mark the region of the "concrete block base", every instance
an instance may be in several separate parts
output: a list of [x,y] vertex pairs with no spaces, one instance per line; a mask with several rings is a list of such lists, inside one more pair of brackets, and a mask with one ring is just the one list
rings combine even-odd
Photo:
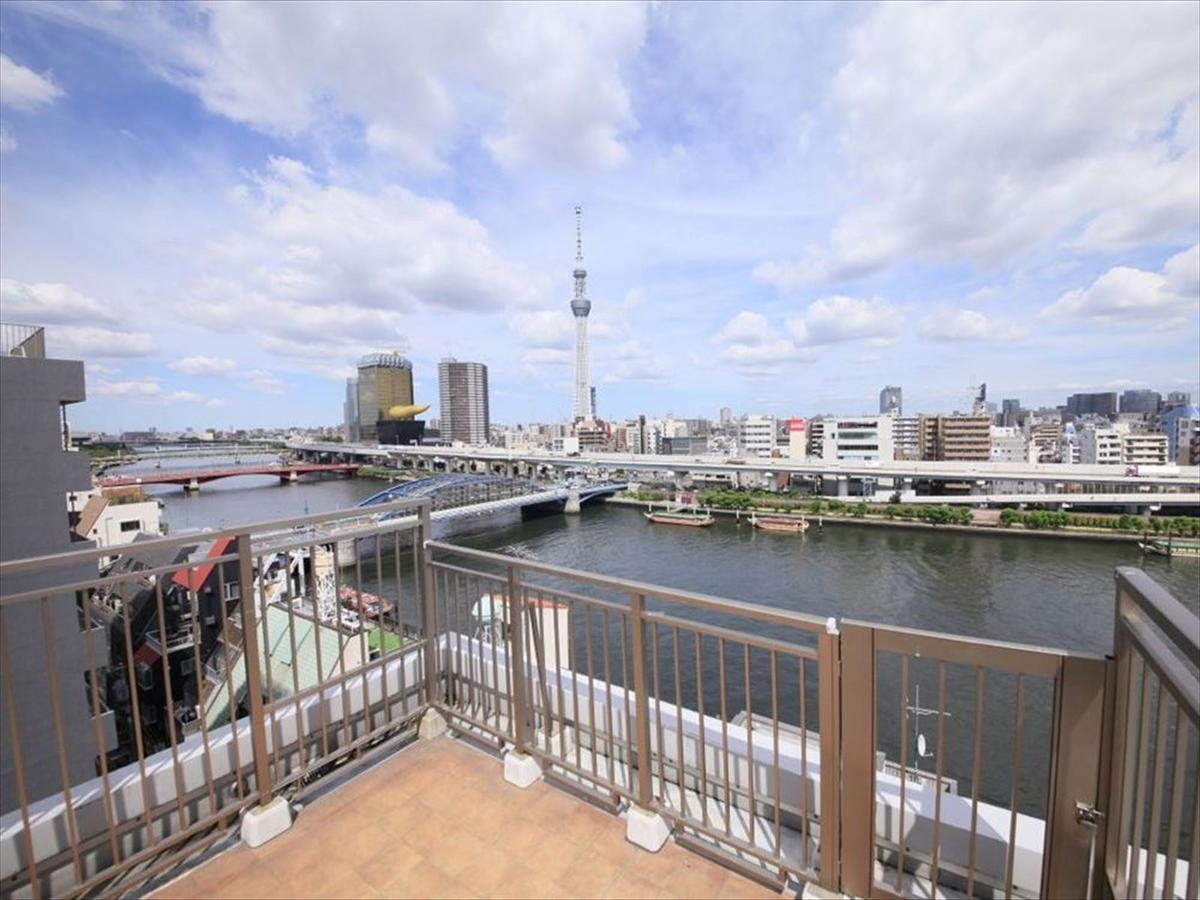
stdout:
[[418,734],[419,739],[424,740],[440,737],[448,731],[448,725],[443,715],[435,709],[430,708],[426,710],[422,717],[419,727]]
[[626,837],[628,841],[650,852],[658,852],[663,846],[670,835],[671,829],[665,819],[660,815],[632,804],[627,811],[627,824]]
[[846,895],[825,888],[813,882],[806,882],[802,890],[800,896],[804,900],[842,900]]
[[531,755],[511,751],[504,756],[504,777],[507,782],[521,788],[528,788],[542,778],[542,770],[536,758]]
[[287,799],[278,796],[268,804],[246,810],[242,815],[240,835],[243,842],[251,848],[259,847],[288,830],[292,823],[292,811]]

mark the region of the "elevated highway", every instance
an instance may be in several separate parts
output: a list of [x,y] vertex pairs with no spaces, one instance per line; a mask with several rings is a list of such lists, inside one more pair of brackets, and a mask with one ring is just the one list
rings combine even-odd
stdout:
[[[1084,505],[1133,504],[1196,505],[1200,489],[1200,466],[1137,467],[1024,463],[903,461],[873,463],[778,459],[732,459],[708,456],[674,456],[601,453],[573,456],[545,451],[517,452],[500,448],[411,446],[398,447],[313,443],[291,444],[292,451],[301,458],[328,461],[372,460],[416,471],[475,472],[540,477],[573,469],[598,478],[624,479],[636,474],[664,476],[682,484],[686,478],[720,479],[736,487],[765,482],[780,475],[824,481],[827,493],[843,493],[835,487],[850,481],[870,481],[874,486],[870,493],[885,488],[941,497],[947,485],[956,485],[960,494],[972,497],[957,502],[991,502],[1070,503]],[[1012,500],[991,499],[987,497],[1020,497]]]

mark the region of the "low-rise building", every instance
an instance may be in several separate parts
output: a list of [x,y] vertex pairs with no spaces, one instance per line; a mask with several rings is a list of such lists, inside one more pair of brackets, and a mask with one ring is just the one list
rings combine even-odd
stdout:
[[822,458],[825,429],[825,421],[824,417],[813,418],[808,421],[807,452],[810,458]]
[[739,427],[739,443],[743,456],[747,457],[770,458],[776,443],[775,434],[776,425],[774,417],[766,416],[753,416],[747,415],[741,421]]
[[1086,423],[1077,432],[1078,438],[1079,464],[1118,465],[1122,463],[1123,456],[1122,439],[1124,435],[1122,429],[1113,426],[1094,423]]
[[1181,465],[1195,465],[1200,464],[1200,417],[1177,419],[1175,433],[1175,445],[1176,449],[1174,460]]
[[893,438],[892,433],[893,417],[889,415],[828,418],[824,423],[822,459],[829,461],[872,462],[891,462],[894,458]]
[[991,430],[991,460],[995,462],[1015,462],[1020,463],[1030,461],[1030,445],[1021,429],[1017,427],[993,426]]
[[793,460],[806,460],[808,453],[808,432],[806,420],[802,418],[790,418],[788,422],[788,457]]
[[918,460],[920,456],[920,417],[894,415],[892,427],[893,436],[894,458],[898,460]]
[[1122,436],[1122,462],[1126,465],[1165,465],[1170,458],[1168,452],[1168,440],[1166,434],[1156,433],[1127,433]]

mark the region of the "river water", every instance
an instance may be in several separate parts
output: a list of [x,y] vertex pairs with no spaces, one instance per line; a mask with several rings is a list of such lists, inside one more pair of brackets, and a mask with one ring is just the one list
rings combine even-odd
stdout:
[[[548,563],[825,617],[831,616],[1102,655],[1111,652],[1115,566],[1141,566],[1192,610],[1200,609],[1200,561],[1143,556],[1133,543],[1071,540],[1008,533],[991,535],[830,523],[803,536],[764,533],[726,518],[707,529],[649,525],[637,508],[599,504],[576,516],[554,515],[522,522],[517,514],[465,526],[439,537],[479,549],[511,551]],[[249,476],[205,485],[198,495],[185,496],[179,487],[149,489],[164,501],[163,517],[174,533],[349,508],[385,485],[372,479],[329,479],[281,486],[275,478]],[[985,689],[985,726],[982,798],[1008,806],[1017,691],[1015,676],[989,672]],[[1048,683],[1030,677],[1025,680],[1019,804],[1024,812],[1043,814],[1052,692]],[[974,667],[948,666],[947,671],[944,767],[965,794],[970,788],[975,692]],[[878,747],[899,760],[901,695],[898,660],[881,656],[878,672]],[[715,641],[702,642],[703,659],[697,668],[689,634],[684,634],[680,693],[685,704],[696,707],[695,684],[702,684],[711,714],[719,688]],[[910,661],[908,703],[928,707],[937,707],[938,670],[929,660]],[[766,653],[751,654],[751,703],[756,714],[770,714],[770,659]],[[780,720],[798,723],[798,669],[782,664],[777,671]],[[741,649],[726,647],[729,712],[746,708]],[[783,630],[702,612],[688,612],[697,620],[775,637],[792,637]],[[674,692],[672,635],[665,629],[654,636],[662,657],[664,698]],[[807,664],[808,728],[817,722],[816,667]],[[911,766],[916,749],[916,718],[908,716],[904,746]],[[919,723],[930,747],[936,745],[936,715]],[[575,635],[576,659],[582,658],[581,632]],[[594,641],[601,639],[602,625],[592,623]],[[597,593],[571,584],[581,594]]]

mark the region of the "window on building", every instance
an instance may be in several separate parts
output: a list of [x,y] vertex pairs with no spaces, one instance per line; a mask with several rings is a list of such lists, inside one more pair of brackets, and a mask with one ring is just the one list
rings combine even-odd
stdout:
[[120,531],[124,533],[127,532],[141,531],[141,524],[140,520],[128,520],[120,523]]

